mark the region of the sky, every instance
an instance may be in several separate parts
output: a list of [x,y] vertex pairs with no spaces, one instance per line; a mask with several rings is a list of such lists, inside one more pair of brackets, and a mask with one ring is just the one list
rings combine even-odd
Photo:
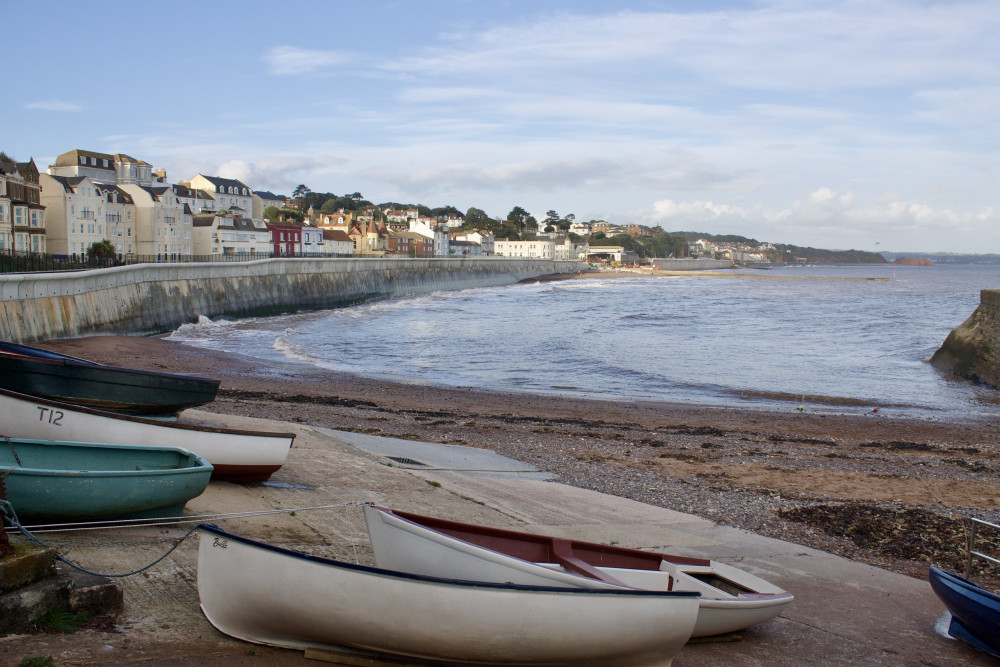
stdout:
[[201,174],[237,178],[253,189],[288,195],[300,183],[317,192],[355,193],[375,203],[392,202],[479,209],[502,218],[518,205],[542,220],[549,209],[574,218],[723,234],[819,248],[906,252],[1000,253],[1000,4],[994,1],[859,1],[473,0],[262,2],[87,3],[56,1],[3,3],[8,79],[0,98],[0,149],[19,161],[33,158],[42,172],[62,153],[76,149],[128,154],[166,170],[171,183]]

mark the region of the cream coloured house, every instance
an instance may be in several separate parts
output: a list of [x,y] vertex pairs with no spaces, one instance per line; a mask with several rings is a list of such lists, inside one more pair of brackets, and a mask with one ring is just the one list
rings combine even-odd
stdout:
[[[189,181],[179,181],[179,185],[211,193],[215,203],[214,208],[216,212],[228,211],[244,217],[254,219],[254,223],[262,226],[261,218],[254,218],[254,209],[253,190],[238,180],[198,174]],[[195,213],[200,212],[193,209]]]
[[547,237],[533,240],[518,240],[496,239],[494,243],[494,251],[496,256],[511,257],[520,257],[536,259],[555,259],[555,242]]
[[185,209],[185,204],[179,199],[170,186],[147,187],[134,184],[124,184],[119,187],[132,197],[135,209],[136,255],[159,259],[176,259],[193,254],[192,227],[191,218]]
[[209,256],[216,257],[239,254],[268,256],[272,249],[270,230],[257,225],[249,218],[230,213],[206,213],[193,214],[193,226],[192,233],[194,254],[198,256]]
[[268,191],[254,191],[252,195],[252,218],[255,220],[264,220],[263,211],[269,207],[274,207],[280,209],[284,207],[285,197],[274,194]]
[[82,257],[92,244],[105,240],[111,242],[119,256],[136,253],[135,208],[131,195],[118,186],[94,182],[90,177],[69,177],[40,174],[41,198],[47,212],[47,252]]

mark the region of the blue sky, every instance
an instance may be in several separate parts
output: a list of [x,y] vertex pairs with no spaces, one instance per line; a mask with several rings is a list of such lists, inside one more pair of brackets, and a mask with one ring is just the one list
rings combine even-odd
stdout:
[[247,1],[151,4],[61,2],[5,3],[8,82],[0,109],[0,148],[17,159],[33,157],[43,172],[57,155],[76,148],[133,155],[167,171],[172,182],[200,173],[239,178],[252,188],[288,194],[301,183],[318,192],[361,193],[369,200],[480,208],[501,218],[518,205],[541,218],[549,208],[580,219],[658,225],[669,231],[694,230],[823,248],[1000,253],[1000,39],[1000,2],[890,2],[500,1],[296,2],[279,3]]

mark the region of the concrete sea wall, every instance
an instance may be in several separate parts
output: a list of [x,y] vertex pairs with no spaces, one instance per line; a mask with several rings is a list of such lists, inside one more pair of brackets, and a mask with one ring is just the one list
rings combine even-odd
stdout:
[[932,365],[960,377],[1000,388],[1000,290],[982,290],[980,305],[967,320],[952,331],[941,346],[931,358]]
[[136,335],[165,332],[205,315],[209,318],[251,316],[333,307],[370,300],[445,290],[504,285],[543,275],[574,273],[586,267],[578,262],[497,258],[357,258],[326,259],[292,258],[233,263],[142,264],[87,271],[0,275],[0,340],[24,343],[47,339],[105,334]]
[[650,264],[657,270],[666,271],[697,271],[732,268],[734,264],[729,260],[718,260],[701,258],[693,259],[686,258],[680,259],[669,258],[671,259],[656,259],[650,260]]

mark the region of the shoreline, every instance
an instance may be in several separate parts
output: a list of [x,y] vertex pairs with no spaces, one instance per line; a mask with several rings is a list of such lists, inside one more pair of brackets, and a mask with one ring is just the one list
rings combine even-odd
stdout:
[[650,401],[630,402],[398,383],[312,368],[293,363],[262,365],[242,356],[187,346],[158,337],[94,337],[43,342],[38,346],[99,362],[160,371],[207,375],[223,380],[218,398],[200,410],[423,441],[481,447],[556,473],[557,481],[695,515],[763,535],[809,546],[912,576],[925,577],[928,563],[961,567],[964,536],[959,516],[971,515],[1000,522],[1000,434],[993,421],[922,420],[867,412],[831,414],[676,404]]

